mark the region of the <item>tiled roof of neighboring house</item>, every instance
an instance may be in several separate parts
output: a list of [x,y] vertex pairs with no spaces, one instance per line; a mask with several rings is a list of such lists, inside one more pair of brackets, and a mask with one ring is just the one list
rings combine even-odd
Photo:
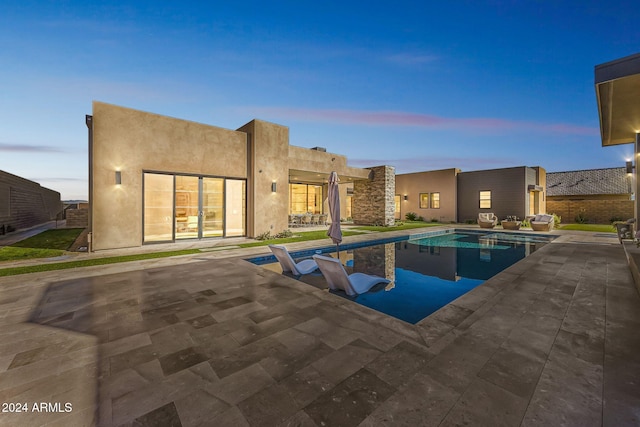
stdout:
[[549,172],[546,174],[547,196],[597,195],[610,194],[631,194],[631,188],[630,180],[627,175],[625,166],[619,168],[615,168],[584,170],[561,172]]

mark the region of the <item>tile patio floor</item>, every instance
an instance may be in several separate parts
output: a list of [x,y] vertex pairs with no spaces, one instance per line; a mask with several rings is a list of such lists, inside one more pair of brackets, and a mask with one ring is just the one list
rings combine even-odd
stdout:
[[[622,246],[614,239],[584,233],[563,236],[416,325],[407,324],[308,285],[229,256],[243,254],[240,250],[147,262],[0,278],[0,402],[28,403],[28,413],[0,413],[0,425],[15,426],[405,426],[540,426],[631,426],[640,424],[640,299],[633,283]],[[33,412],[32,405],[38,402],[72,404],[71,412]]]

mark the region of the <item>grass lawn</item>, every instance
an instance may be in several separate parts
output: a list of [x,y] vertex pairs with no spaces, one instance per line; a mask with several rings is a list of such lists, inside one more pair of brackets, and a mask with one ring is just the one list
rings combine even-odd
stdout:
[[149,253],[123,256],[100,258],[44,264],[31,266],[4,268],[0,270],[0,276],[7,276],[31,273],[49,271],[91,266],[112,264],[117,263],[175,256],[200,253],[199,249],[187,249],[189,250]]
[[[301,232],[297,233],[292,237],[266,240],[254,242],[239,244],[238,246],[243,248],[261,246],[272,244],[281,244],[323,239],[329,239],[326,230],[319,230],[317,231]],[[348,230],[342,230],[343,236],[360,235],[360,232]]]
[[50,249],[67,250],[84,229],[82,228],[71,228],[67,229],[55,229],[47,230],[41,233],[11,245],[13,247]]
[[[60,229],[58,230],[49,230],[15,244],[9,247],[0,248],[0,261],[7,260],[18,260],[34,258],[61,256],[83,229]],[[31,266],[5,268],[0,270],[0,276],[5,276],[92,266],[184,255],[200,253],[199,249],[181,250],[91,259],[72,261],[54,262]],[[330,241],[326,234],[326,230],[317,230],[319,231],[299,232],[293,237],[253,242],[237,245],[243,248],[247,247],[264,246],[275,243],[280,244],[326,239],[329,245]],[[402,225],[390,227],[376,226],[361,226],[343,230],[343,236],[359,235],[363,231],[383,232],[437,226],[443,224],[426,222],[406,221]],[[559,229],[566,230],[576,230],[592,232],[616,232],[611,224],[566,224],[560,226]]]
[[10,246],[0,248],[0,261],[25,260],[23,259],[54,257],[62,255],[71,245],[82,231],[82,228],[73,228],[71,229],[54,229],[45,231],[39,234],[15,243]]
[[22,260],[36,258],[45,258],[63,255],[66,251],[55,249],[28,248],[13,247],[9,246],[0,248],[0,261],[7,261]]
[[561,230],[573,230],[595,232],[606,232],[615,233],[616,231],[615,227],[610,224],[566,224],[564,225],[560,225],[559,228]]

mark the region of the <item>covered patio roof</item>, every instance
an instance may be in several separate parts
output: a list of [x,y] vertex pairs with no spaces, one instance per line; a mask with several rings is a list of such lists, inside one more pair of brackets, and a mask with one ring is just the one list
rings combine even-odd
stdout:
[[[289,183],[296,183],[326,184],[328,181],[329,173],[291,169],[289,171]],[[347,168],[353,173],[349,174],[348,172],[340,174],[341,170],[337,170],[339,177],[341,183],[353,182],[355,180],[367,179],[369,171],[367,169],[351,168]]]
[[602,142],[602,146],[607,146],[631,143],[636,141],[636,133],[640,133],[640,53],[595,66],[595,84]]

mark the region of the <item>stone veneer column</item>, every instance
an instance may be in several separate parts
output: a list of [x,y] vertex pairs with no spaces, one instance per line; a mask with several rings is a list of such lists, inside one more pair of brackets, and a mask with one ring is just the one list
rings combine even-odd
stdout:
[[369,180],[360,180],[354,181],[354,192],[352,202],[352,212],[354,224],[361,225],[379,225],[392,226],[396,223],[394,218],[395,206],[394,198],[395,194],[395,168],[391,166],[378,166],[369,168],[371,172]]

